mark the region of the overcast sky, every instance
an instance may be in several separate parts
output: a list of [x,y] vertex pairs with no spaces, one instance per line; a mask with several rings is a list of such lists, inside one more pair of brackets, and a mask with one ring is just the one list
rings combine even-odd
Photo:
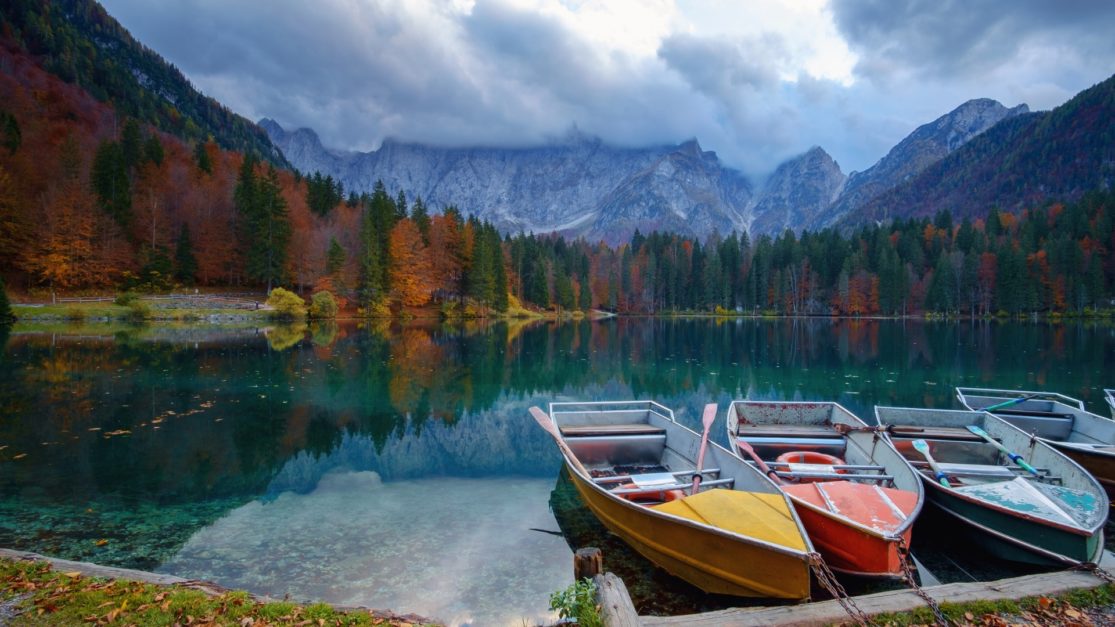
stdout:
[[915,128],[972,98],[990,97],[1010,107],[1025,102],[1033,109],[1050,109],[1115,72],[1115,1],[1091,0],[440,0],[101,0],[108,10],[138,39],[181,69],[197,87],[248,118],[272,117],[286,128],[313,127],[330,148],[374,150],[385,137],[442,145],[533,145],[564,136],[572,127],[619,145],[675,143],[694,137],[728,164],[762,177],[783,160],[820,144],[848,171],[866,169]]

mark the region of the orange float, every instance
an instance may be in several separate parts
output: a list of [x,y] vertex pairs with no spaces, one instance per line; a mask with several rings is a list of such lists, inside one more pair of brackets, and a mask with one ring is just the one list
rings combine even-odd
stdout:
[[[651,488],[646,488],[636,492],[629,492],[616,495],[627,500],[638,503],[647,501],[658,503],[671,502],[683,498],[685,493],[681,490],[662,490]],[[641,487],[634,483],[626,483],[618,486],[618,490],[638,489]]]

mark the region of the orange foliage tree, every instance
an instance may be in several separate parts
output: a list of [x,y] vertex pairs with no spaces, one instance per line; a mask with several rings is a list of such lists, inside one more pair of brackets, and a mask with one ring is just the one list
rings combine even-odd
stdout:
[[431,266],[429,252],[422,240],[420,232],[414,222],[407,217],[398,221],[391,230],[389,242],[390,252],[390,281],[392,298],[400,302],[405,306],[422,306],[428,303],[432,296],[434,287],[431,278]]

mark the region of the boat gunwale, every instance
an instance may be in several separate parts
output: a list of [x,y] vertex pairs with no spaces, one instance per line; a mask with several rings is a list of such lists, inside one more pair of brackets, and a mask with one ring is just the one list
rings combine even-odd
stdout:
[[[816,551],[799,517],[793,509],[793,504],[785,493],[777,489],[773,490],[768,494],[776,494],[784,499],[788,511],[804,543],[806,550],[799,550],[757,538],[736,533],[725,529],[644,506],[618,496],[592,480],[591,476],[582,475],[568,457],[562,447],[558,447],[567,469],[582,483],[611,501],[631,510],[672,521],[705,533],[709,533],[734,541],[739,541],[799,559],[808,564]],[[672,422],[679,427],[688,431],[700,439],[700,434],[677,422],[672,411],[653,401],[600,401],[577,403],[553,403],[549,405],[573,405],[590,406],[598,404],[605,405],[647,403],[660,407],[668,412],[669,416],[661,415],[662,419]],[[720,448],[726,455],[733,455],[730,451],[710,440],[708,446]],[[769,478],[756,470],[755,475],[777,487]],[[560,427],[551,408],[551,419]],[[666,446],[672,450],[667,437]],[[567,439],[562,435],[563,442]]]
[[990,396],[1003,396],[1008,400],[1025,396],[1033,396],[1040,397],[1032,400],[1053,400],[1061,402],[1067,405],[1075,405],[1075,409],[1088,412],[1081,400],[1056,392],[1031,391],[1027,390],[1015,390],[992,388],[982,388],[957,386],[955,389],[959,402],[970,411],[984,411],[984,409],[970,407],[965,400],[965,395],[979,396],[983,394],[968,394],[968,393],[991,392]]
[[[922,478],[924,484],[957,498],[982,507],[986,507],[1029,522],[1038,523],[1067,532],[1088,537],[1102,531],[1108,519],[1106,515],[1100,516],[1098,521],[1088,528],[1082,525],[1071,526],[1052,520],[1027,514],[1023,512],[1004,507],[995,503],[969,495],[950,486],[947,487],[933,480],[926,474],[916,469],[906,460],[908,465]],[[1106,512],[1110,507],[1110,502],[1102,485],[1094,476],[1044,438],[1034,437],[990,412],[970,410],[943,410],[933,409],[929,411],[985,414],[985,420],[990,418],[1004,428],[1015,431],[1032,440],[1038,446],[1045,447],[1064,463],[1075,469],[1083,477],[1091,481],[1094,493],[1098,494],[1102,501],[1107,501],[1107,507],[1101,509]],[[878,413],[879,408],[887,409],[916,410],[916,408],[877,405],[875,409],[877,422],[883,427],[914,426],[919,425],[901,425],[883,422]],[[893,435],[889,429],[882,429],[886,437],[893,442]],[[998,466],[1008,467],[1006,463]],[[911,437],[909,440],[919,439]]]
[[[1075,420],[1094,420],[1111,422],[1112,419],[1088,411],[1081,400],[1055,392],[1041,392],[987,388],[955,387],[958,402],[970,411],[984,411],[980,409],[970,407],[965,396],[965,392],[989,392],[991,396],[1001,396],[1006,399],[1033,394],[1048,398],[1038,398],[1033,400],[1045,400],[1050,402],[1062,402],[1073,412],[1073,418],[1072,433],[1080,433]],[[1084,442],[1073,442],[1066,439],[1054,439],[1036,435],[1038,439],[1058,447],[1062,446],[1102,458],[1115,458],[1115,444],[1091,444]],[[1009,420],[1000,416],[993,411],[988,413],[1011,424]],[[1109,395],[1106,400],[1110,404],[1115,402]],[[1111,405],[1111,410],[1115,415],[1115,405]],[[1056,399],[1067,399],[1069,404]],[[1076,415],[1077,410],[1086,416]],[[1106,389],[1105,393],[1115,391]],[[1076,407],[1069,406],[1074,402]]]
[[[837,522],[889,542],[898,542],[914,524],[924,505],[925,496],[919,472],[907,463],[899,452],[890,445],[903,466],[912,474],[921,490],[914,490],[918,495],[914,509],[894,531],[887,533],[868,527],[849,517],[829,510],[820,508],[780,489],[794,504],[800,504]],[[739,425],[739,415],[734,412],[735,405],[771,405],[790,406],[797,405],[832,406],[841,411],[855,423],[866,429],[871,428],[865,421],[836,401],[762,401],[741,399],[732,401],[728,405],[726,427],[733,449],[732,453],[749,465],[752,464],[739,453],[736,441]],[[835,434],[847,443],[849,439],[847,434],[835,430]],[[834,424],[830,418],[826,424]]]

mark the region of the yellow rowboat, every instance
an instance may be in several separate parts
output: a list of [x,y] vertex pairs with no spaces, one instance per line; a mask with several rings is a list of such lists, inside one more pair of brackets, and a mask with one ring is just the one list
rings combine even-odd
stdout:
[[789,500],[771,480],[724,448],[676,422],[671,410],[651,401],[628,402],[552,403],[548,414],[532,406],[531,415],[556,439],[580,498],[608,529],[661,568],[709,593],[802,600],[809,599],[811,564],[818,558]]

